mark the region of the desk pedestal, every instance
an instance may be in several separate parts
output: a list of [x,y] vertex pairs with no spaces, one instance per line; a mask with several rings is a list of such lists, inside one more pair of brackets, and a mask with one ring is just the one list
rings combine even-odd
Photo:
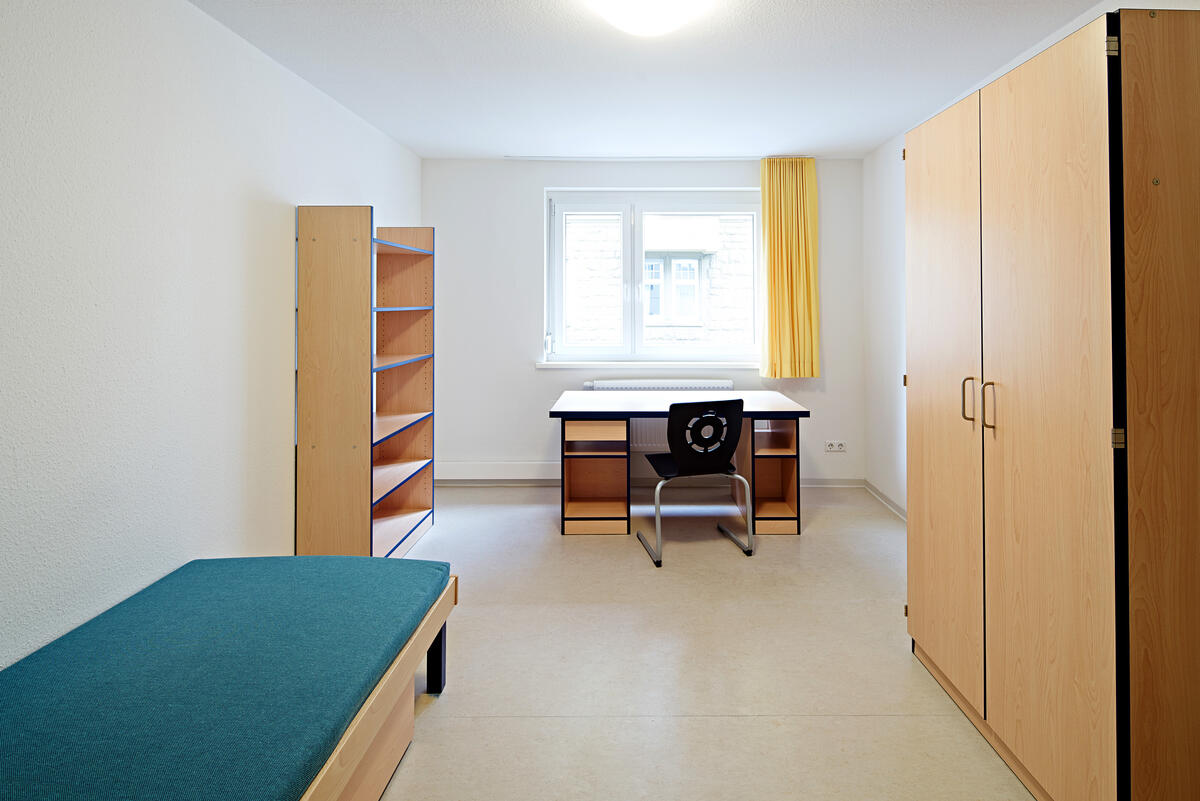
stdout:
[[630,534],[629,483],[630,479],[629,420],[563,420],[561,457],[562,534]]

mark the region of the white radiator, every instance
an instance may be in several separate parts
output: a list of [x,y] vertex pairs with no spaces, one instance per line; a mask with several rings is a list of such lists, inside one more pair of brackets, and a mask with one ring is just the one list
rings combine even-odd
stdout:
[[[599,391],[624,390],[724,390],[733,388],[733,381],[728,379],[605,379],[584,382],[584,388]],[[668,449],[666,438],[666,419],[635,418],[630,422],[630,449],[639,452],[664,452]]]

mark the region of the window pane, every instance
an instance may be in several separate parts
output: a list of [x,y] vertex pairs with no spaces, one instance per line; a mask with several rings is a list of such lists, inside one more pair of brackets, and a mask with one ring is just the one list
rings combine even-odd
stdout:
[[643,269],[646,304],[644,314],[647,318],[659,318],[662,313],[662,286],[663,272],[665,263],[663,259],[645,259]]
[[643,262],[670,262],[662,279],[665,283],[661,314],[653,315],[648,301],[642,316],[642,342],[644,347],[696,354],[728,352],[752,348],[755,341],[754,215],[750,213],[700,213],[646,213],[643,217]]
[[563,332],[566,345],[574,347],[621,347],[623,343],[623,306],[624,250],[622,213],[565,213],[563,224]]
[[698,270],[698,260],[694,259],[677,259],[673,261],[674,278],[676,282],[691,281],[696,281]]
[[677,284],[675,288],[676,293],[675,318],[678,323],[697,319],[697,294],[695,285],[681,285]]
[[648,298],[647,303],[647,314],[655,318],[661,314],[661,284],[654,284],[647,287]]

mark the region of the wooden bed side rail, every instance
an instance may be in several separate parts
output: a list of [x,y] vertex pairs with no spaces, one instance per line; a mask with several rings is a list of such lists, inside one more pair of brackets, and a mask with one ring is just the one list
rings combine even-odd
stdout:
[[446,622],[458,599],[458,577],[452,574],[447,585],[354,717],[331,754],[299,801],[378,801],[411,740],[414,711],[414,674]]

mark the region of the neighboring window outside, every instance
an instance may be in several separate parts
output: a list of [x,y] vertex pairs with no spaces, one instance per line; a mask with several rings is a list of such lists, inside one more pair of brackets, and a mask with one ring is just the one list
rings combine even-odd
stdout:
[[548,193],[549,262],[547,272],[547,358],[553,360],[758,361],[761,323],[758,192],[587,192],[561,191]]
[[665,262],[662,258],[646,258],[643,267],[646,303],[644,309],[647,324],[663,324],[663,278]]
[[[668,332],[660,329],[704,326],[699,306],[701,297],[700,286],[701,264],[711,262],[711,254],[697,252],[671,253],[645,251],[646,277],[643,283],[646,300],[643,306],[643,325],[657,327],[658,331],[643,333],[643,339],[664,342],[690,339],[689,333],[680,331]],[[651,278],[650,265],[654,265],[654,279]]]

